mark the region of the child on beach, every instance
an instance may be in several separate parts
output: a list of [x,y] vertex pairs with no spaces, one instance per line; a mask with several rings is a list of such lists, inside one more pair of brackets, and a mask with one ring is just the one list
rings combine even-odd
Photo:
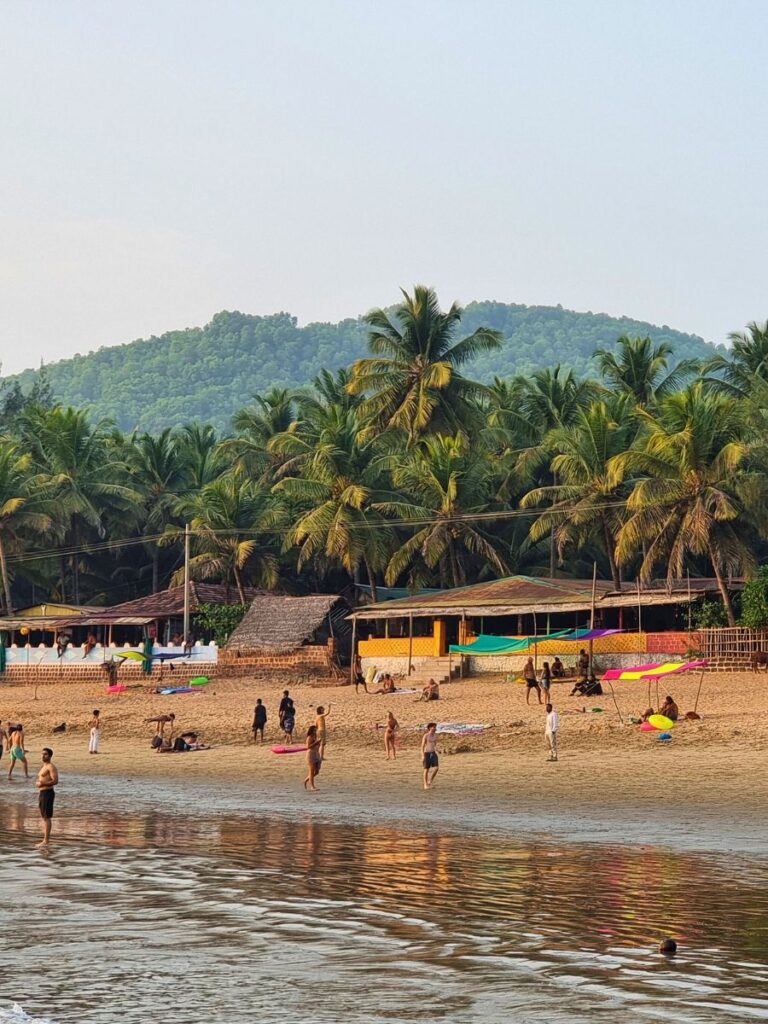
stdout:
[[90,732],[89,739],[89,745],[88,750],[89,754],[98,754],[99,741],[101,734],[102,722],[99,710],[94,710],[89,725]]
[[304,781],[304,788],[317,789],[315,785],[315,780],[320,770],[322,759],[320,752],[320,741],[317,734],[317,727],[314,724],[307,729],[306,741],[308,774]]

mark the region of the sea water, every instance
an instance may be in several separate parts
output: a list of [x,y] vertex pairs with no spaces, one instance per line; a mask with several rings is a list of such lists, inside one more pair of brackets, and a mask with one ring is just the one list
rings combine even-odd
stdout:
[[[69,782],[60,791],[52,850],[35,851],[38,831],[32,786],[10,786],[0,794],[0,881],[4,910],[0,939],[0,1023],[73,1024],[158,1021],[244,1024],[302,1019],[365,1024],[383,1021],[530,1022],[706,1022],[768,1019],[768,859],[754,855],[711,853],[653,845],[572,842],[546,835],[494,834],[328,818],[318,798],[280,816],[220,808],[186,790],[184,806],[163,800],[161,786],[135,794],[108,781]],[[678,940],[679,954],[671,960],[658,954],[658,942],[668,935]]]

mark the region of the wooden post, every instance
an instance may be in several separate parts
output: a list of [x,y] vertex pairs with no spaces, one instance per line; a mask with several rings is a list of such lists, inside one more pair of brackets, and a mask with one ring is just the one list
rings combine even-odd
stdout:
[[636,578],[637,590],[638,614],[638,634],[642,633],[642,614],[641,597],[640,582],[639,577]]
[[537,629],[536,614],[533,610],[533,625],[534,647],[534,668],[536,672],[538,668],[538,657],[536,637],[537,635]]
[[355,678],[354,674],[356,653],[357,653],[356,647],[357,621],[356,617],[353,617],[352,624],[352,645],[350,667],[350,684],[353,684]]
[[[462,617],[461,619],[462,627],[461,631],[464,644],[466,641],[466,613],[465,609],[462,609]],[[464,654],[460,653],[460,678],[464,678]]]
[[[597,566],[596,560],[593,563],[593,573],[591,599],[590,626],[590,630],[594,630],[595,618],[596,590]],[[589,639],[589,666],[590,678],[593,674],[593,639]]]
[[698,703],[701,691],[703,680],[704,674],[706,670],[704,666],[701,671],[699,681],[694,707],[694,715],[697,711]]
[[412,668],[412,659],[413,637],[413,615],[412,611],[409,611],[409,637],[408,660],[408,678],[410,679]]

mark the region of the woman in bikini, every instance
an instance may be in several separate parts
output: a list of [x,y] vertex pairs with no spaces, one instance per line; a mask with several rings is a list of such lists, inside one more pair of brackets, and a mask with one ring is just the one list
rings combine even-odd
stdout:
[[400,725],[390,710],[388,717],[384,735],[385,750],[387,756],[387,760],[391,759],[396,759],[396,733]]

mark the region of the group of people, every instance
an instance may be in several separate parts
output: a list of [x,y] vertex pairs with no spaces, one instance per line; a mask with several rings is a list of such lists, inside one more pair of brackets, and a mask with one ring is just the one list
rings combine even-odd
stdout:
[[[55,788],[59,780],[58,771],[52,760],[53,752],[51,748],[46,747],[41,750],[42,764],[35,783],[38,793],[38,805],[42,826],[43,836],[41,842],[36,845],[42,848],[49,846],[54,807]],[[0,758],[7,753],[10,758],[8,780],[12,779],[14,769],[18,763],[23,766],[25,778],[29,779],[29,772],[23,723],[9,723],[5,729],[0,721]]]

